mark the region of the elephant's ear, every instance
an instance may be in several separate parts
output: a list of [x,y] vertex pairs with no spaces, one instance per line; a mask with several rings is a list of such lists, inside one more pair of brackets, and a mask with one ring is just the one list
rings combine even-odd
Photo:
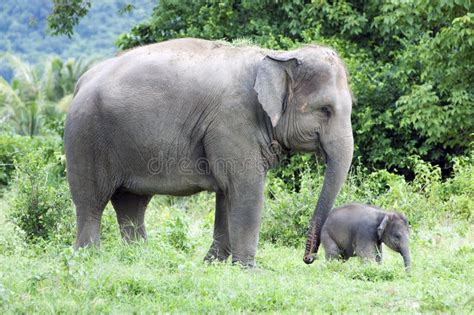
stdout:
[[377,232],[379,240],[381,240],[384,232],[389,221],[390,220],[389,215],[385,215],[378,227],[377,230]]
[[290,83],[294,75],[294,70],[301,62],[295,58],[284,58],[266,56],[262,61],[258,69],[254,89],[258,95],[258,100],[261,105],[270,118],[274,128],[277,125],[280,118],[284,111],[284,107],[289,90]]

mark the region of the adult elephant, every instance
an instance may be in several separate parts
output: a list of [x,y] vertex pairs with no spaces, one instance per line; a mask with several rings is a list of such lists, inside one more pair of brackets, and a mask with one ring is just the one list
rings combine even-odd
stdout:
[[318,251],[320,230],[347,174],[352,159],[353,145],[351,122],[351,96],[344,65],[332,50],[318,46],[307,46],[297,50],[285,52],[265,50],[257,47],[234,47],[225,43],[194,39],[178,39],[133,49],[99,64],[84,74],[78,82],[66,122],[64,136],[68,179],[77,215],[77,231],[76,248],[99,243],[101,215],[108,200],[113,204],[123,238],[128,241],[146,237],[144,217],[146,207],[153,194],[188,195],[207,190],[216,192],[214,240],[205,260],[226,260],[232,253],[232,261],[254,267],[260,225],[266,172],[275,162],[282,151],[323,152],[327,165],[323,188],[310,224],[305,262],[312,262],[311,252]]

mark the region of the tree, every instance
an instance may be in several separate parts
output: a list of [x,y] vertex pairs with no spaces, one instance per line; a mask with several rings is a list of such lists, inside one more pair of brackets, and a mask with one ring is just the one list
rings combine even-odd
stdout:
[[[91,0],[51,0],[53,4],[52,11],[48,17],[48,28],[52,31],[52,35],[67,35],[68,37],[72,37],[74,33],[74,28],[79,24],[80,20],[88,14],[91,8],[92,4]],[[118,8],[117,12],[121,15],[132,12],[135,8],[135,5],[128,3],[124,3]],[[143,4],[141,0],[139,4]]]
[[78,24],[80,19],[84,17],[88,12],[91,6],[90,0],[52,0],[54,5],[52,13],[48,16],[48,25],[52,30],[54,35],[64,34],[71,38],[73,32],[73,28]]
[[[69,60],[64,63],[60,59],[56,57],[48,59],[41,67],[33,67],[16,56],[9,54],[2,56],[12,67],[14,75],[11,84],[7,82],[4,78],[0,77],[0,107],[1,121],[10,122],[16,132],[22,135],[35,136],[40,132],[42,126],[46,119],[57,116],[68,107],[74,88],[75,83],[78,79],[90,66],[94,62],[91,60]],[[61,109],[56,105],[60,103]]]

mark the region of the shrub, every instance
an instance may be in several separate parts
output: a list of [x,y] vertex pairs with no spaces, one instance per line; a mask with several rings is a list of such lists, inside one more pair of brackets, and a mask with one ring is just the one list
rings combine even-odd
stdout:
[[11,181],[14,170],[14,160],[18,153],[24,150],[26,141],[22,141],[30,138],[18,136],[12,136],[1,134],[0,137],[0,185],[6,186]]
[[195,239],[197,235],[192,235],[192,216],[205,217],[205,211],[201,211],[195,212],[201,207],[207,207],[209,200],[209,196],[205,194],[201,194],[187,198],[178,198],[166,196],[161,196],[152,200],[150,207],[158,209],[149,211],[149,213],[154,212],[148,219],[154,223],[149,231],[151,235],[157,234],[155,240],[172,247],[179,251],[190,252],[196,244]]
[[[61,151],[62,144],[62,140],[57,137],[33,137],[35,138],[4,133],[6,134],[0,134],[0,186],[7,186],[10,182],[12,180],[15,168],[14,161],[21,158],[23,156],[28,152],[36,150],[41,150],[45,156],[41,158],[49,160]],[[64,165],[58,165],[61,174],[64,174]]]
[[193,246],[192,247],[193,242],[190,239],[188,234],[189,228],[186,220],[181,217],[183,214],[180,216],[176,216],[171,220],[168,221],[165,228],[165,232],[167,237],[167,241],[175,248],[186,252],[190,250]]
[[472,152],[471,155],[466,157],[459,157],[454,160],[454,176],[446,180],[444,184],[440,188],[439,196],[445,201],[444,206],[446,212],[451,213],[460,218],[469,222],[474,222],[474,155]]
[[[311,214],[315,206],[322,183],[323,179],[321,175],[314,174],[308,166],[299,168],[294,164],[290,162],[290,168],[300,173],[301,177],[298,186],[291,180],[286,181],[279,177],[283,174],[270,174],[267,184],[267,194],[266,205],[263,214],[263,222],[260,236],[262,240],[289,246],[297,246],[303,244]],[[293,171],[288,174],[294,174]]]
[[40,240],[49,241],[59,241],[63,243],[71,243],[73,237],[74,223],[70,194],[62,173],[64,168],[61,158],[48,152],[48,148],[39,148],[30,153],[19,156],[15,162],[16,192],[12,202],[9,218],[20,230],[22,230],[27,241],[32,242]]

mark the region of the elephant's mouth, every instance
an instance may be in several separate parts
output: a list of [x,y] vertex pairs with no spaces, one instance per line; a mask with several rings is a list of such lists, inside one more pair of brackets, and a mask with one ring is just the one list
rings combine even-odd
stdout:
[[323,160],[326,165],[327,161],[327,154],[324,149],[321,143],[319,133],[316,132],[315,143],[316,141],[316,147],[315,154],[317,158],[319,158],[323,159]]

